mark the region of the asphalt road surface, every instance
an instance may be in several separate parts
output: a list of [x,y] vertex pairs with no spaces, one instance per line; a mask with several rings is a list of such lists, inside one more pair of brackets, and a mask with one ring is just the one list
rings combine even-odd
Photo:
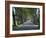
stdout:
[[36,29],[34,30],[38,29],[38,25],[33,24],[30,20],[27,21],[22,24],[22,27],[20,24],[21,27],[17,29],[16,28],[15,26],[14,30],[32,30]]

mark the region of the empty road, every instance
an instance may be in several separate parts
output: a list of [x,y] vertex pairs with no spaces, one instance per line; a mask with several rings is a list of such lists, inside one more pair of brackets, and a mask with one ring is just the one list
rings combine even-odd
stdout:
[[30,20],[29,20],[25,22],[21,25],[19,26],[22,26],[18,29],[15,28],[15,30],[27,30],[38,29],[38,25],[33,24]]

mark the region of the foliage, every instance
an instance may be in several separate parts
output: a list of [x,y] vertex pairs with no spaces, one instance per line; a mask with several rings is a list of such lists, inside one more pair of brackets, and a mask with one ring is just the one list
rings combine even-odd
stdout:
[[[21,7],[14,7],[15,8],[15,13],[13,16],[14,17],[14,15],[19,18],[13,18],[17,20],[13,20],[17,22],[16,26],[18,24],[19,25],[22,24],[25,22],[29,19],[31,20],[33,16],[35,16],[36,15],[36,10],[37,10],[37,8],[21,8]],[[13,12],[14,13],[14,12]]]

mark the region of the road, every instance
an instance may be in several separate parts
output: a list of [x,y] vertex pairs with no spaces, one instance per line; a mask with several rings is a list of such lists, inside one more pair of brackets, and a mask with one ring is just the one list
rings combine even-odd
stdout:
[[33,24],[30,20],[29,20],[25,22],[21,25],[19,26],[22,26],[18,29],[15,30],[33,30],[31,29],[35,30],[33,29],[38,29],[38,25]]

